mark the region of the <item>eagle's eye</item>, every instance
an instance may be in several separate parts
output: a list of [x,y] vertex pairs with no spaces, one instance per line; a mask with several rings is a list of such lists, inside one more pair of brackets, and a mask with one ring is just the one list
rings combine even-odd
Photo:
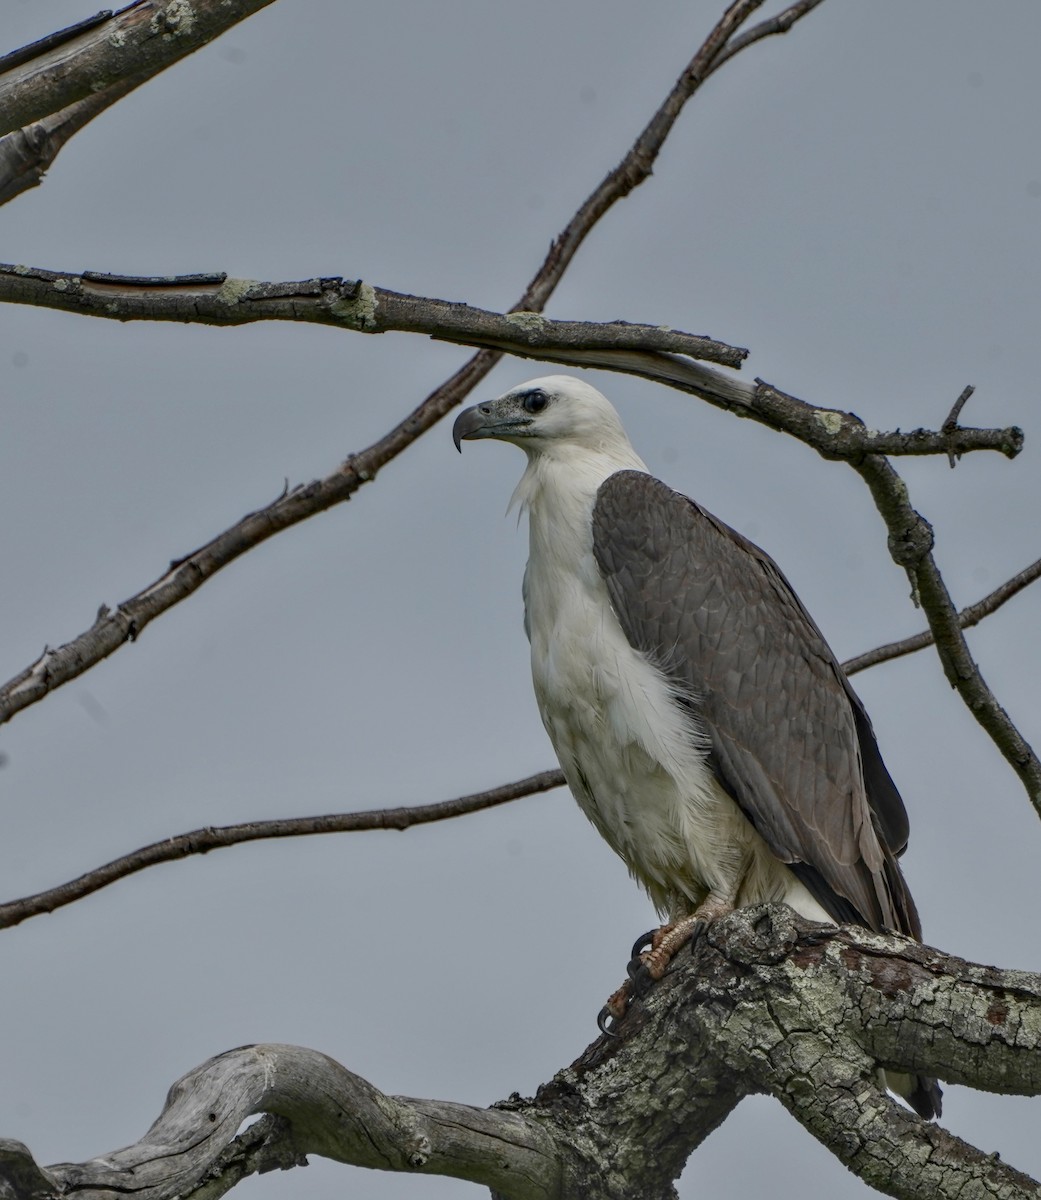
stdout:
[[523,401],[523,407],[525,411],[531,414],[537,413],[545,409],[549,402],[549,398],[546,392],[540,389],[533,389],[525,394]]

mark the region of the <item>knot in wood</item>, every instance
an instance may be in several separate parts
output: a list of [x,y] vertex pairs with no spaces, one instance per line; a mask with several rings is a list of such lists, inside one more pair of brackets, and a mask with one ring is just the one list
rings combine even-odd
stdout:
[[888,540],[889,549],[892,557],[897,564],[905,568],[914,567],[932,550],[934,543],[933,527],[923,518],[916,513],[914,522],[899,534],[891,534]]
[[785,905],[761,905],[737,911],[710,929],[709,941],[729,959],[747,965],[773,965],[787,958],[798,941],[799,932],[794,922],[792,910]]

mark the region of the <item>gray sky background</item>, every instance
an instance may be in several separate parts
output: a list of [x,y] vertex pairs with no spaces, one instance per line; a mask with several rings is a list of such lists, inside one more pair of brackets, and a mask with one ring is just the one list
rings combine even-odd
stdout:
[[[811,401],[853,410],[875,428],[938,426],[966,382],[978,386],[966,422],[1027,427],[1023,456],[903,462],[913,501],[936,526],[938,558],[959,605],[974,601],[1040,554],[1036,363],[1041,304],[1040,6],[1033,0],[830,0],[791,34],[753,49],[714,78],[681,119],[650,181],[601,222],[551,303],[550,316],[666,323],[750,347],[747,371]],[[596,1011],[622,978],[630,940],[654,920],[649,904],[563,791],[410,833],[328,837],[244,847],[142,873],[72,907],[0,934],[4,971],[0,1134],[25,1140],[42,1162],[90,1158],[140,1137],[174,1079],[212,1054],[247,1041],[289,1041],[321,1049],[388,1091],[482,1103],[534,1089],[592,1039]],[[58,269],[160,274],[219,270],[270,281],[333,274],[498,309],[514,302],[553,237],[651,114],[723,6],[720,0],[361,4],[281,1],[125,100],[73,140],[41,187],[0,211],[0,259]],[[349,503],[251,552],[107,662],[3,728],[3,898],[38,891],[148,842],[205,824],[432,801],[492,786],[553,764],[531,695],[519,592],[527,536],[502,514],[524,462],[509,446],[452,447],[446,422]],[[117,324],[12,306],[0,324],[4,393],[0,464],[0,676],[7,678],[240,516],[372,442],[468,355],[415,337],[271,325],[235,330]],[[619,376],[589,375],[615,401],[650,468],[756,540],[778,559],[841,658],[921,628],[865,487],[850,469],[681,394]],[[906,868],[930,942],[974,960],[1040,969],[1041,829],[1018,783],[925,653],[856,679],[913,819]],[[690,1161],[680,1195],[867,1195],[771,1100],[747,1101]],[[1036,589],[969,636],[985,675],[1029,740],[1041,735]],[[308,1199],[479,1196],[470,1184],[365,1173],[316,1160],[306,1172],[247,1181],[235,1195]],[[1036,1102],[946,1089],[945,1125],[1035,1175],[1041,1170]],[[6,50],[89,14],[79,0],[6,0],[0,32]],[[506,359],[479,394],[493,395],[546,369]]]

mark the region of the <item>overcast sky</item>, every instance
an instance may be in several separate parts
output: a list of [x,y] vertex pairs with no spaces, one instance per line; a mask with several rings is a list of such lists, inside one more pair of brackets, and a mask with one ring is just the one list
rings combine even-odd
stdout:
[[[651,180],[611,213],[588,241],[547,310],[551,316],[664,323],[751,348],[745,371],[811,401],[854,411],[875,428],[939,426],[965,383],[977,385],[965,422],[1026,427],[1024,454],[901,463],[914,503],[936,526],[938,560],[959,605],[974,601],[1039,555],[1037,354],[1041,309],[1040,5],[1027,1],[937,0],[829,0],[790,34],[743,54],[705,87],[677,125]],[[537,1087],[592,1040],[596,1011],[622,978],[631,939],[654,922],[651,907],[564,791],[400,835],[345,835],[242,847],[149,871],[3,934],[0,1135],[25,1140],[41,1162],[82,1160],[137,1139],[158,1112],[170,1082],[214,1053],[250,1041],[288,1041],[323,1050],[387,1091],[483,1104]],[[269,281],[332,274],[501,310],[514,303],[553,237],[650,116],[722,8],[722,0],[334,3],[281,1],[135,93],[73,139],[41,187],[0,210],[0,260],[57,269],[166,274],[217,271]],[[3,727],[3,899],[38,891],[143,844],[202,825],[440,800],[515,779],[554,763],[531,694],[519,594],[527,536],[502,514],[524,461],[510,446],[478,445],[456,457],[445,422],[351,501],[249,553],[108,661]],[[0,464],[0,678],[10,677],[239,517],[372,442],[468,356],[420,338],[269,324],[231,330],[115,323],[11,306],[0,324],[4,393]],[[849,468],[692,398],[623,376],[588,374],[616,403],[648,466],[765,547],[780,563],[841,658],[921,628],[865,487]],[[905,868],[930,942],[973,960],[1041,969],[1041,827],[1018,782],[925,653],[856,678],[913,822]],[[748,1100],[689,1162],[680,1196],[868,1194],[772,1101]],[[1027,738],[1040,741],[1038,590],[1022,595],[969,638],[985,675]],[[246,1200],[479,1196],[468,1183],[367,1173],[316,1160],[307,1171],[249,1181],[235,1191]],[[944,1124],[1037,1176],[1037,1102],[946,1089]],[[5,0],[2,49],[11,49],[93,12],[78,0]],[[488,397],[547,369],[507,358],[479,392]]]

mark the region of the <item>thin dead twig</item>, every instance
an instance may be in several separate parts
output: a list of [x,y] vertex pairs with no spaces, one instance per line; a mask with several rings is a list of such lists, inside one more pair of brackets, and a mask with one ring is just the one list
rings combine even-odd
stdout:
[[402,831],[412,827],[469,814],[561,786],[565,782],[560,770],[551,770],[479,793],[439,803],[318,816],[258,821],[220,827],[205,827],[143,847],[58,886],[24,898],[0,904],[0,929],[11,927],[31,917],[56,910],[150,866],[253,841],[320,834],[390,829]]

